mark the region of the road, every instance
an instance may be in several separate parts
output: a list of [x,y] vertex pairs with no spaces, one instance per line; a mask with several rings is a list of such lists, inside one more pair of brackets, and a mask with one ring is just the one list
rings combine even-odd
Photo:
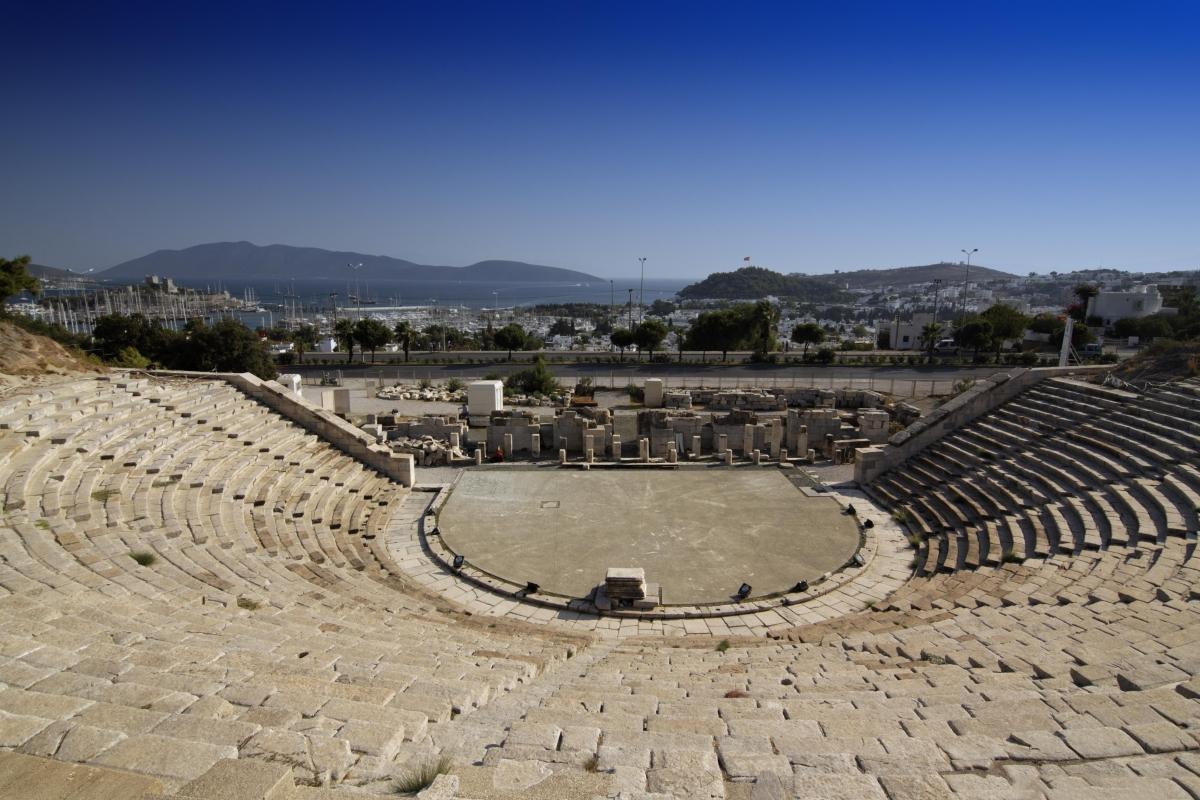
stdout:
[[[692,381],[741,378],[767,380],[815,379],[822,383],[834,375],[838,379],[891,379],[909,381],[943,381],[985,377],[994,373],[1009,371],[1015,367],[977,366],[964,367],[920,366],[818,366],[733,364],[724,366],[716,365],[645,363],[628,362],[623,364],[552,364],[548,367],[558,376],[590,376],[596,379],[612,376],[637,378],[658,377]],[[300,374],[306,378],[318,378],[325,373],[340,373],[343,377],[411,381],[425,378],[440,382],[455,377],[462,379],[477,379],[489,375],[505,376],[530,366],[524,363],[489,363],[437,365],[418,364],[400,365],[343,364],[293,365],[279,368],[283,372]]]

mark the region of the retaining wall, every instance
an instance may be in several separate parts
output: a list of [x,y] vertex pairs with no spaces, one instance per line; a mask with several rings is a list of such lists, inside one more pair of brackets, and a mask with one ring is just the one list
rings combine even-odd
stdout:
[[265,381],[249,373],[214,373],[179,371],[152,371],[147,374],[163,377],[182,377],[192,379],[222,380],[232,385],[243,393],[323,439],[346,454],[371,467],[405,487],[411,487],[415,481],[414,459],[411,454],[394,453],[390,448],[377,442],[375,438],[329,411],[318,407],[295,395],[282,385],[272,381]]

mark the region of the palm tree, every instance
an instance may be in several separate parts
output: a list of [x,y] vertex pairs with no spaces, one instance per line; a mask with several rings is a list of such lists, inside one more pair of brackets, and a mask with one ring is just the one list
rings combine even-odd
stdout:
[[395,340],[401,347],[404,353],[404,361],[408,362],[410,348],[418,333],[409,322],[405,320],[400,320],[394,327]]
[[291,338],[297,352],[298,359],[298,363],[302,363],[304,353],[315,347],[318,341],[318,333],[315,327],[311,325],[302,325],[294,331]]
[[338,342],[339,346],[345,347],[347,351],[347,363],[352,363],[353,352],[355,341],[355,325],[353,321],[349,319],[338,319],[334,326],[334,335]]
[[927,351],[928,362],[932,362],[934,346],[939,339],[943,328],[941,324],[935,321],[927,324],[922,328],[921,340]]

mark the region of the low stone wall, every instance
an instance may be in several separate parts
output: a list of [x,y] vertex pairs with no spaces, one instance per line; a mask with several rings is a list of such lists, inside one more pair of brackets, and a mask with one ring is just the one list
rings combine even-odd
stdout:
[[406,487],[411,487],[416,480],[413,455],[395,453],[388,447],[377,442],[375,438],[332,413],[295,396],[283,386],[273,381],[265,381],[249,373],[212,373],[177,371],[153,371],[148,374],[163,377],[181,377],[191,379],[222,380],[232,385],[243,393],[323,439],[343,452]]
[[952,398],[929,414],[891,437],[885,445],[857,450],[855,466],[855,481],[861,485],[866,485],[884,473],[901,464],[937,440],[992,410],[1045,379],[1073,375],[1082,375],[1109,370],[1110,366],[1083,367],[1016,369],[1011,373],[998,373],[977,381],[971,388]]

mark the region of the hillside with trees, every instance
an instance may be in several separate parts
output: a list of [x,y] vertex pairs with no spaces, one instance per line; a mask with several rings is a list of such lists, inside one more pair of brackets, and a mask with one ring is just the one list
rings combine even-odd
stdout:
[[[839,271],[827,277],[838,286],[853,290],[878,288],[926,283],[938,280],[950,283],[960,283],[968,277],[967,268],[963,263],[940,262],[935,264],[881,269],[867,269],[851,271]],[[972,283],[985,283],[989,281],[1014,279],[1015,275],[983,266],[970,265],[969,276]]]
[[685,287],[679,291],[679,297],[686,299],[723,299],[754,300],[772,296],[798,300],[804,302],[829,303],[850,302],[851,296],[826,279],[795,275],[788,275],[760,267],[750,266],[731,272],[713,273],[703,280]]

